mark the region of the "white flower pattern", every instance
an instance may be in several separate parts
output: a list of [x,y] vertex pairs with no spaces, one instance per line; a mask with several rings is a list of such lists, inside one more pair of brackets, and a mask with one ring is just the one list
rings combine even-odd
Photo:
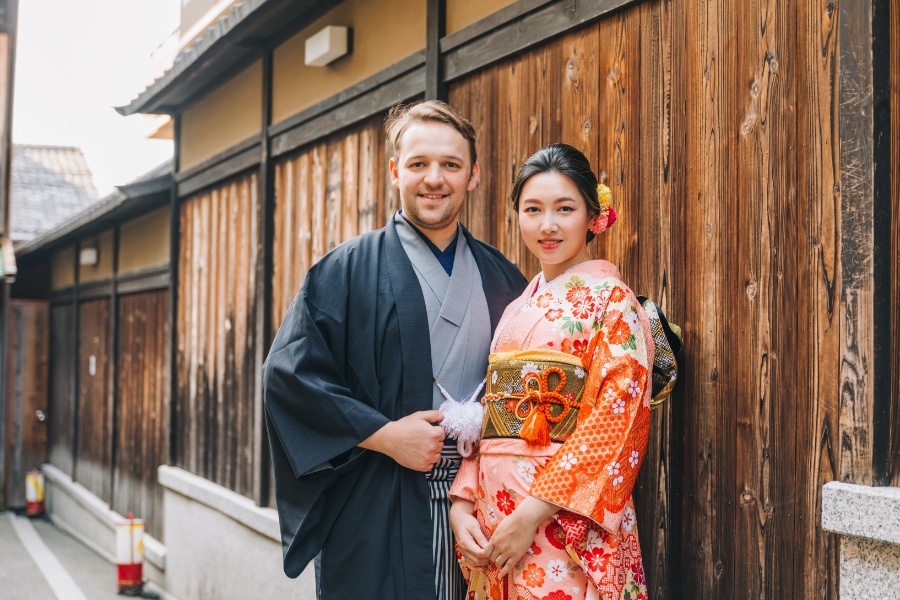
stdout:
[[552,560],[547,563],[547,571],[546,569],[547,576],[555,582],[560,583],[567,574],[569,570],[565,562],[558,560]]
[[635,468],[639,462],[640,458],[640,454],[637,450],[633,450],[629,459],[630,467]]
[[617,398],[612,405],[612,410],[614,414],[620,414],[624,413],[625,409],[625,403],[623,399]]
[[569,470],[576,465],[578,461],[574,454],[570,452],[563,455],[561,460],[561,464],[565,470]]
[[535,466],[526,460],[523,459],[518,462],[517,468],[517,472],[519,475],[526,483],[531,484],[534,480],[536,474],[536,470]]

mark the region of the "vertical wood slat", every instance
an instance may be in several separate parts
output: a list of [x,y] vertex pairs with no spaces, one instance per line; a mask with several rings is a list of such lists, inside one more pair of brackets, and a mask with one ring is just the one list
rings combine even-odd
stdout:
[[157,467],[169,461],[167,407],[169,394],[165,379],[158,376],[165,370],[168,354],[166,346],[168,304],[167,291],[161,290],[120,296],[120,336],[117,357],[119,361],[118,379],[119,393],[119,434],[111,508],[120,514],[132,513],[145,520],[145,528],[149,534],[161,540],[163,531],[162,488],[157,481]]
[[78,363],[79,376],[78,397],[78,412],[76,416],[77,440],[77,451],[74,469],[74,480],[81,484],[95,495],[107,503],[111,501],[111,437],[109,404],[111,388],[109,363],[111,359],[110,344],[109,318],[110,302],[108,298],[79,302],[79,340]]
[[890,371],[893,375],[891,383],[890,421],[892,425],[888,471],[890,485],[900,488],[900,343],[896,343],[900,338],[900,0],[890,0],[890,31],[889,38],[891,51],[890,60],[891,85],[890,96],[890,123],[891,205],[891,226],[890,259],[892,277],[890,304],[892,308]]
[[74,405],[75,388],[71,357],[71,340],[75,337],[74,324],[74,308],[72,303],[52,305],[50,315],[50,381],[48,414],[49,434],[49,459],[52,464],[71,477],[74,473],[73,455]]
[[257,227],[257,175],[253,173],[187,199],[181,203],[180,288],[178,313],[179,341],[179,392],[175,402],[179,422],[178,466],[246,495],[253,496],[254,476],[260,456],[252,450],[257,440],[254,434],[255,350],[256,295]]
[[6,468],[2,470],[6,479],[0,483],[6,491],[2,496],[6,506],[24,506],[26,501],[25,474],[35,468],[40,468],[47,458],[48,425],[45,420],[37,418],[39,413],[48,413],[48,366],[50,351],[50,313],[48,304],[43,301],[11,300],[7,306],[8,341],[6,401]]
[[[390,203],[385,203],[383,183],[388,164],[382,161],[384,141],[383,126],[380,117],[374,117],[357,126],[323,140],[276,165],[279,184],[275,205],[275,221],[278,225],[273,252],[273,297],[279,300],[273,304],[273,329],[277,329],[309,268],[327,252],[350,238],[383,225],[383,212]],[[290,178],[297,182],[293,187],[287,183]]]

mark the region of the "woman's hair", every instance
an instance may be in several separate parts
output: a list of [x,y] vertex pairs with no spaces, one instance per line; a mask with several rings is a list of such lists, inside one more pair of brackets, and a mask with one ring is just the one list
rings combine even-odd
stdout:
[[[515,210],[518,211],[522,191],[526,182],[533,176],[544,173],[557,173],[568,177],[578,189],[585,202],[589,218],[600,214],[601,210],[597,192],[598,180],[591,168],[589,161],[581,151],[567,144],[557,143],[545,147],[537,151],[523,163],[513,184],[512,193],[512,199]],[[589,230],[586,237],[586,242],[592,241],[596,235]]]
[[468,142],[471,158],[470,168],[477,162],[475,143],[476,134],[473,125],[447,104],[441,101],[431,100],[406,105],[398,104],[391,108],[385,120],[385,129],[390,152],[395,160],[399,159],[400,141],[404,133],[413,122],[430,122],[448,125],[459,133]]

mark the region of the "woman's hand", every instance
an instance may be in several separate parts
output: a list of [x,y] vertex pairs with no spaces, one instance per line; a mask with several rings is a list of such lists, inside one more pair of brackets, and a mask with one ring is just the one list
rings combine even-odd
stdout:
[[558,512],[560,507],[529,495],[515,510],[498,525],[485,549],[485,553],[500,570],[500,577],[506,576],[523,557],[533,542],[537,529],[541,522]]
[[456,499],[452,503],[449,515],[450,524],[456,538],[458,548],[464,560],[469,567],[478,567],[486,565],[489,561],[485,548],[488,544],[488,540],[483,533],[480,525],[474,514],[475,503],[466,500]]

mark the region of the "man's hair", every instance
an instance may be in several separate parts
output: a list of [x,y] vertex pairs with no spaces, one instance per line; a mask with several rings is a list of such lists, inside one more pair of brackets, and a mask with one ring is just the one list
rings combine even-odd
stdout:
[[385,120],[385,129],[391,155],[395,160],[399,158],[400,141],[404,133],[413,122],[430,122],[448,125],[459,133],[469,144],[471,159],[471,167],[477,160],[475,145],[476,134],[473,125],[447,104],[441,101],[430,100],[406,105],[398,104],[391,108]]

